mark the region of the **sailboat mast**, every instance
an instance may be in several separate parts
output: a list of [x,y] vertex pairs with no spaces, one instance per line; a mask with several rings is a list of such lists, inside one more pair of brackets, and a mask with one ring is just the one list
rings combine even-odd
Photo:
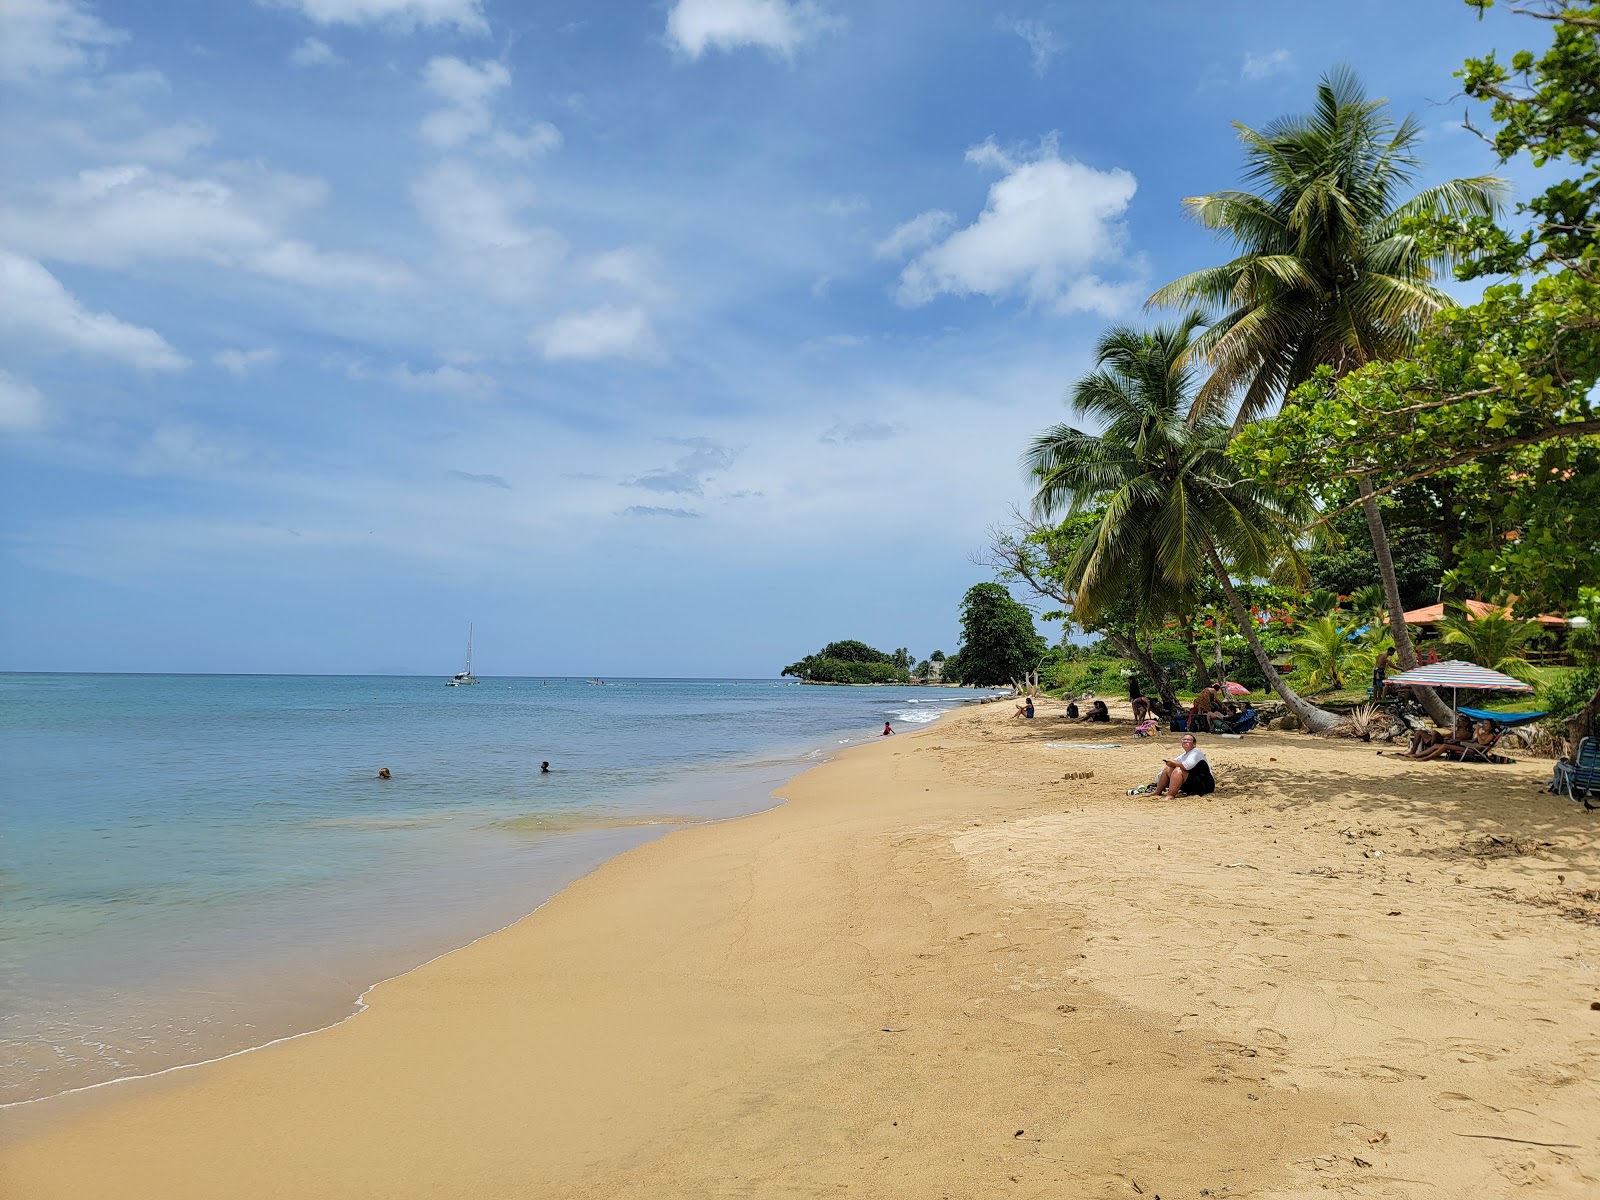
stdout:
[[469,622],[469,641],[467,649],[466,666],[466,673],[470,676],[471,672],[472,662],[473,630],[473,625]]

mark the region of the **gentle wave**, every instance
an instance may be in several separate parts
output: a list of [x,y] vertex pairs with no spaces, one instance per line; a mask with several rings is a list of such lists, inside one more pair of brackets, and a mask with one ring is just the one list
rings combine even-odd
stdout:
[[520,832],[569,832],[583,830],[638,828],[668,826],[684,826],[705,823],[708,818],[698,816],[676,815],[607,815],[578,813],[554,814],[524,814],[491,822],[489,828]]

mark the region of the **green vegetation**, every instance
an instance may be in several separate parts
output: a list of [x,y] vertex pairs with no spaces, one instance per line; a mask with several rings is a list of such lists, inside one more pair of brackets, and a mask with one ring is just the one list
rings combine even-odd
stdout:
[[910,682],[909,666],[910,654],[903,648],[890,655],[858,641],[846,640],[827,644],[822,650],[784,668],[780,675],[791,676],[810,683],[863,684],[889,684]]
[[1191,389],[1196,376],[1190,340],[1200,320],[1194,319],[1143,333],[1123,326],[1108,330],[1097,345],[1097,369],[1073,385],[1070,403],[1075,414],[1104,424],[1098,436],[1069,425],[1059,425],[1037,436],[1026,459],[1038,486],[1033,507],[1041,515],[1098,508],[1100,519],[1063,567],[1063,584],[1074,596],[1074,611],[1093,617],[1103,605],[1121,600],[1130,587],[1165,597],[1173,611],[1192,609],[1207,568],[1220,587],[1237,630],[1243,635],[1263,677],[1310,729],[1330,728],[1338,718],[1303,701],[1275,670],[1232,576],[1263,577],[1280,570],[1304,572],[1293,539],[1300,513],[1284,504],[1284,494],[1242,477],[1226,455],[1228,427],[1202,405],[1195,405]]
[[1038,668],[1046,650],[1045,642],[1035,629],[1031,613],[998,584],[985,583],[973,586],[966,592],[962,605],[962,644],[956,655],[945,661],[943,677],[950,682],[980,686],[1003,686],[1024,681]]
[[[1055,650],[1041,659],[1040,678],[1068,691],[1136,672],[1169,702],[1179,689],[1224,677],[1268,685],[1314,730],[1333,719],[1297,693],[1360,697],[1377,655],[1391,648],[1402,670],[1419,662],[1403,612],[1435,602],[1483,598],[1510,611],[1473,619],[1458,611],[1445,619],[1435,651],[1535,679],[1529,648],[1550,638],[1520,618],[1547,611],[1580,615],[1563,650],[1589,669],[1559,673],[1539,693],[1572,720],[1571,736],[1592,731],[1600,705],[1600,587],[1600,157],[1600,4],[1528,0],[1529,30],[1549,31],[1549,49],[1469,60],[1458,74],[1467,96],[1490,105],[1491,142],[1503,162],[1523,156],[1552,175],[1545,190],[1505,217],[1503,181],[1487,176],[1449,181],[1412,194],[1423,130],[1413,117],[1395,120],[1348,69],[1332,71],[1319,82],[1310,112],[1238,132],[1244,152],[1243,186],[1185,200],[1190,213],[1234,248],[1230,261],[1193,272],[1157,291],[1151,303],[1200,310],[1167,327],[1107,329],[1097,348],[1096,368],[1070,390],[1074,421],[1040,433],[1024,456],[1037,489],[1031,512],[994,536],[988,564],[1051,604],[1070,632],[1099,639],[1087,655]],[[1477,303],[1457,307],[1434,280],[1448,266],[1462,279],[1497,276]],[[1293,655],[1293,688],[1273,666]],[[1436,720],[1449,710],[1424,691]]]

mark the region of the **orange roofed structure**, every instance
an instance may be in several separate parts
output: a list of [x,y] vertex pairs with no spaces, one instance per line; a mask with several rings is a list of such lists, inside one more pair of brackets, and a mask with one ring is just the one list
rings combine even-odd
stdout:
[[[1436,626],[1445,615],[1445,605],[1440,603],[1405,612],[1404,619],[1409,626]],[[1507,606],[1495,605],[1476,600],[1466,600],[1464,606],[1472,620],[1507,611]],[[1532,619],[1549,628],[1566,628],[1566,618],[1549,614],[1542,614]]]

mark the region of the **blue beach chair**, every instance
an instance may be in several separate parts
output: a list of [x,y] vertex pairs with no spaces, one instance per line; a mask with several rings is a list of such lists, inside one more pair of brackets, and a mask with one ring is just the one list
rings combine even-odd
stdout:
[[1590,804],[1588,798],[1590,793],[1600,794],[1600,739],[1589,737],[1581,740],[1573,755],[1572,762],[1558,761],[1548,788],[1550,792],[1576,800],[1581,798],[1587,810],[1596,807]]

